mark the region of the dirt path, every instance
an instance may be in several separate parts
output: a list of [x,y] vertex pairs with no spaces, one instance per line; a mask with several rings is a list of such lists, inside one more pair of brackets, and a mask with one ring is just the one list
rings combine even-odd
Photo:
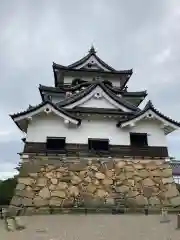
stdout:
[[160,215],[151,215],[147,216],[141,215],[73,215],[50,215],[48,216],[42,216],[22,217],[22,220],[25,224],[27,226],[25,230],[21,231],[11,232],[7,232],[4,227],[4,223],[1,219],[0,224],[0,239],[5,240],[34,240],[38,239],[51,240],[104,240],[112,240],[180,240],[180,230],[175,230],[176,226],[176,215],[170,215],[170,223],[160,223]]

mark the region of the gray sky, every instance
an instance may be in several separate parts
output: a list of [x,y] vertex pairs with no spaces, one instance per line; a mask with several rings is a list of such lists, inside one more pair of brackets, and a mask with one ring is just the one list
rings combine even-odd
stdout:
[[[8,176],[17,164],[19,159],[17,152],[22,151],[22,144],[20,140],[22,135],[8,115],[26,109],[29,104],[36,104],[40,102],[38,87],[40,83],[44,85],[53,85],[52,61],[65,65],[77,60],[85,54],[93,43],[100,57],[115,68],[120,69],[134,68],[134,73],[129,83],[129,90],[147,90],[149,94],[148,99],[152,100],[157,109],[176,120],[180,120],[180,71],[179,67],[180,59],[180,0],[134,0],[90,0],[48,0],[0,0],[0,80],[1,84],[0,105],[1,112],[0,119],[0,177]],[[168,136],[168,142],[170,154],[180,159],[179,145],[180,139],[180,130]]]

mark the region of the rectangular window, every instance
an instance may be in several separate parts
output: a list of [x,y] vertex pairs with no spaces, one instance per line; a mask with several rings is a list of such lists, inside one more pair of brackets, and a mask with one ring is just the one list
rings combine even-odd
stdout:
[[88,139],[88,142],[89,150],[100,151],[108,151],[109,149],[109,139]]
[[65,140],[65,138],[64,138],[48,137],[47,140],[46,144],[46,148],[49,150],[65,150],[65,143],[66,145]]
[[147,146],[148,146],[147,135],[146,133],[130,133],[130,141],[132,146],[140,147]]

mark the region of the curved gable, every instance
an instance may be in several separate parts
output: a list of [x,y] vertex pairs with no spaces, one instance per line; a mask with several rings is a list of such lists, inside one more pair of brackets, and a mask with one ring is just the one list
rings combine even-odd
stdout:
[[[135,111],[139,111],[139,109],[132,104],[128,102],[124,99],[121,97],[117,96],[109,90],[108,89],[102,82],[96,81],[95,83],[90,86],[76,94],[69,97],[63,101],[59,102],[58,106],[59,105],[60,107],[69,108],[67,109],[73,108],[77,106],[79,106],[88,101],[92,99],[92,97],[93,97],[99,100],[99,105],[101,105],[102,98],[103,99],[104,99],[110,104],[112,108],[120,109],[126,112]],[[109,108],[109,105],[106,107]],[[98,104],[96,107],[98,108]]]
[[124,121],[120,121],[117,125],[118,127],[121,126],[122,128],[127,126],[134,127],[136,123],[142,120],[157,120],[162,123],[160,127],[164,129],[165,134],[168,134],[177,129],[179,129],[180,125],[180,123],[173,120],[164,115],[154,108],[154,107],[151,101],[149,101],[143,110],[137,113],[132,117]]

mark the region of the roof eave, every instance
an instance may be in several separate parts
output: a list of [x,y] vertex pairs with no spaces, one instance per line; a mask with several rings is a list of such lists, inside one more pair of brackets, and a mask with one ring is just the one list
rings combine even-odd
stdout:
[[57,70],[62,70],[63,71],[67,69],[68,68],[62,65],[57,64],[53,62],[52,68],[53,68],[54,79],[54,83],[55,87],[58,87],[59,83],[58,82],[56,71]]
[[143,101],[146,97],[148,95],[146,90],[137,92],[131,92],[125,91],[120,88],[119,88],[112,86],[106,85],[107,88],[111,91],[117,94],[119,94],[123,96],[123,97],[136,98],[142,98],[141,101]]
[[141,92],[126,92],[123,93],[122,92],[123,96],[128,97],[132,97],[132,98],[136,97],[140,97],[144,98],[147,97],[148,93],[147,95],[147,91],[143,91]]
[[26,115],[32,113],[36,111],[40,108],[46,105],[47,104],[48,104],[57,111],[61,114],[62,114],[73,120],[77,122],[77,125],[80,125],[81,123],[81,119],[79,119],[73,116],[66,111],[66,110],[58,108],[58,107],[51,102],[49,101],[47,101],[43,102],[37,106],[20,113],[11,115],[10,116],[15,123],[16,121],[16,123],[22,119],[18,120],[18,116],[19,118],[24,116],[25,119],[26,117]]
[[59,87],[52,87],[41,85],[40,84],[39,89],[40,93],[45,94],[51,94],[56,93],[61,94],[65,94],[66,91]]
[[121,75],[129,75],[128,81],[131,76],[132,74],[132,69],[126,70],[119,70],[111,71],[107,71],[100,69],[83,69],[85,68],[80,69],[76,69],[68,66],[68,67],[62,65],[56,64],[54,62],[53,69],[56,70],[62,70],[66,71],[70,72],[68,71],[81,72],[85,71],[88,72],[96,72],[108,74]]
[[22,132],[27,133],[27,127],[26,129],[22,128],[20,123],[14,120],[14,119],[13,115],[9,115],[13,121],[16,125]]
[[126,102],[128,101],[123,100],[117,96],[112,93],[102,82],[98,81],[95,82],[95,83],[91,85],[87,88],[78,94],[77,94],[74,96],[69,97],[68,99],[59,103],[60,108],[61,107],[65,107],[73,103],[78,101],[89,94],[92,91],[98,86],[100,86],[106,94],[116,102],[121,105],[132,111],[140,111],[140,109],[132,104],[133,103]]
[[105,68],[109,71],[112,72],[122,72],[115,69],[105,62],[97,55],[95,50],[90,49],[89,53],[85,56],[79,60],[67,66],[67,68],[73,68],[78,67],[78,66],[83,64],[86,61],[92,56],[94,56],[99,63]]
[[[135,120],[143,115],[150,110],[151,111],[155,113],[155,115],[159,116],[160,117],[156,119],[158,120],[162,119],[162,121],[168,122],[167,126],[166,127],[166,123],[164,127],[165,133],[166,135],[180,128],[180,123],[176,122],[173,120],[172,120],[161,114],[156,110],[153,108],[152,107],[152,106],[148,108],[147,109],[145,105],[145,107],[144,110],[143,110],[136,115],[126,121],[120,121],[117,123],[117,127],[125,127],[131,124],[131,122],[135,121]],[[142,118],[138,119],[141,120],[141,119]]]
[[44,101],[44,96],[42,88],[41,90],[41,85],[39,85],[39,89],[38,87],[41,97],[42,101]]
[[63,69],[68,69],[68,67],[60,64],[58,64],[54,62],[53,61],[53,65],[52,66],[54,70]]
[[91,56],[94,56],[99,63],[108,70],[112,72],[116,72],[116,70],[106,63],[99,57],[98,57],[94,48],[94,47],[90,49],[89,52],[89,53],[79,60],[69,65],[68,64],[68,68],[74,68],[79,66],[86,62]]
[[110,96],[112,99],[120,104],[121,104],[133,111],[136,111],[141,110],[139,109],[131,103],[126,101],[125,98],[122,102],[122,99],[115,95],[109,90],[108,89],[104,84],[100,83],[100,85],[106,94]]
[[129,70],[130,72],[126,79],[125,80],[123,84],[122,82],[121,89],[122,89],[126,86],[133,73],[133,69]]

